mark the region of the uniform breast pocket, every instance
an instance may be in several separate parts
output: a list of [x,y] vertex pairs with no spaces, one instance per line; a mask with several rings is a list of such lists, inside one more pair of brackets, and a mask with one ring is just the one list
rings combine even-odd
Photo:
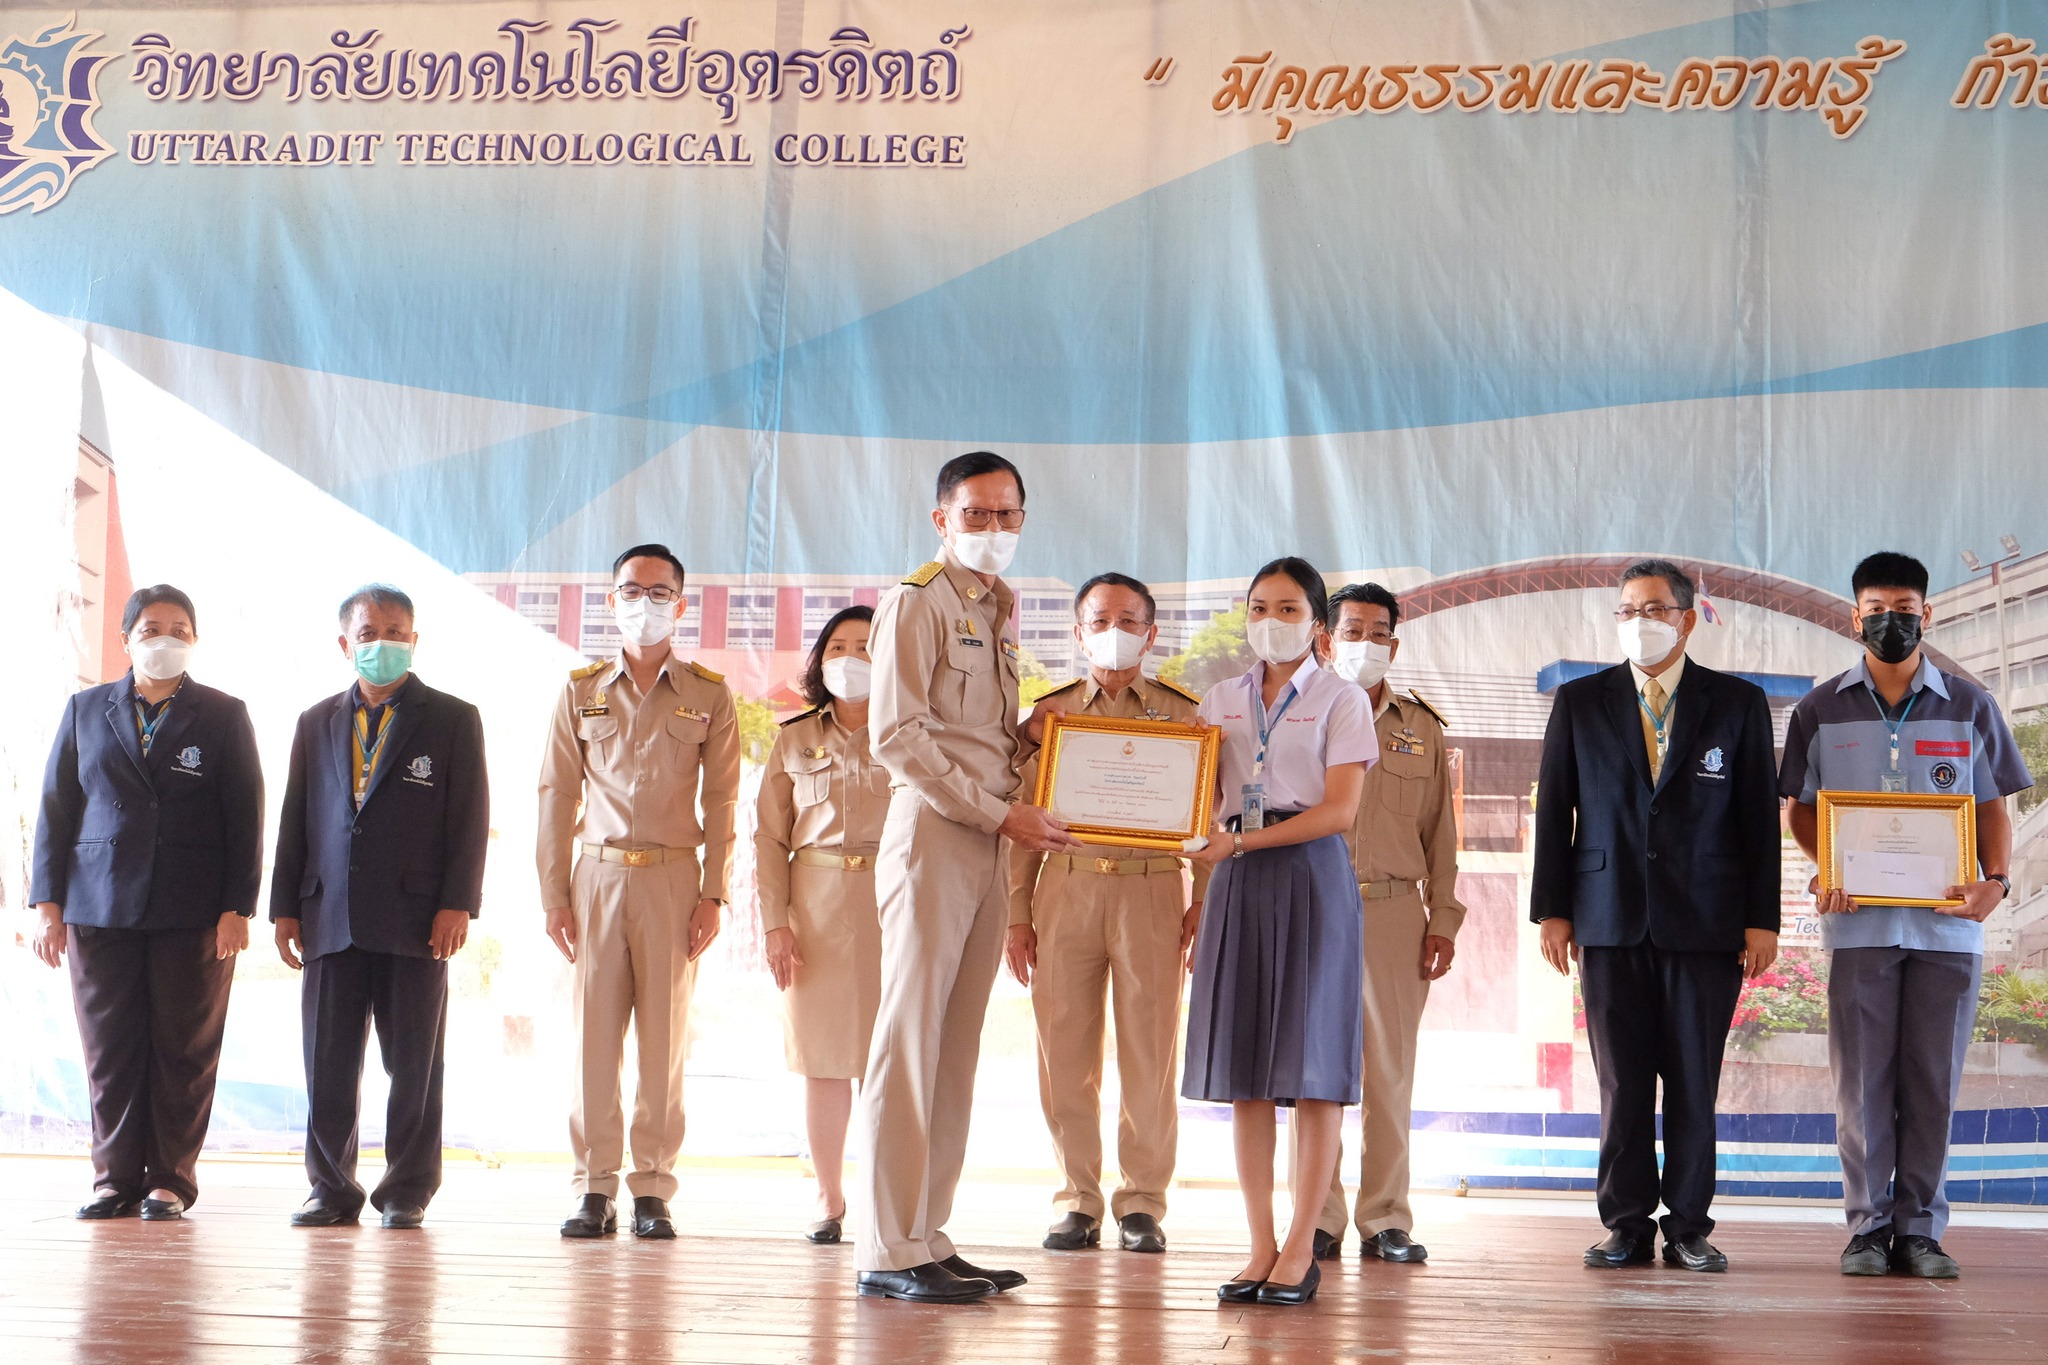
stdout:
[[670,763],[675,768],[693,770],[699,765],[701,749],[708,736],[709,720],[671,714],[667,719],[665,727]]
[[832,763],[829,757],[805,758],[790,768],[793,790],[793,802],[799,807],[811,807],[823,804],[829,799]]
[[1406,817],[1420,812],[1431,773],[1431,763],[1427,756],[1383,753],[1378,771],[1374,776],[1383,806],[1394,814]]
[[984,694],[993,695],[996,691],[993,682],[995,666],[988,643],[979,639],[967,640],[956,637],[949,642],[945,658],[946,665],[934,681],[934,708],[941,718],[954,720],[976,718],[983,707],[978,705]]
[[578,736],[584,747],[586,758],[592,769],[602,771],[612,768],[618,761],[620,751],[619,722],[614,716],[582,718],[578,728]]

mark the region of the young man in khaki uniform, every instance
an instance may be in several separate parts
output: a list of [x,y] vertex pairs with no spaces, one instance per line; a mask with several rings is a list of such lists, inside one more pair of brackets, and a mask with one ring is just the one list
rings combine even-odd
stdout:
[[[1183,970],[1209,868],[1197,865],[1192,902],[1184,860],[1137,849],[1091,846],[1082,854],[1050,854],[1013,848],[1007,958],[1014,976],[1031,989],[1039,1046],[1041,1100],[1064,1182],[1053,1203],[1061,1213],[1042,1243],[1049,1250],[1077,1250],[1099,1244],[1104,1213],[1100,1097],[1104,1051],[1105,989],[1113,991],[1120,1100],[1117,1152],[1121,1180],[1110,1203],[1123,1250],[1163,1252],[1162,1219],[1178,1146],[1177,1046]],[[1145,584],[1113,572],[1089,580],[1076,595],[1076,635],[1090,664],[1088,674],[1041,699],[1038,712],[1193,722],[1199,699],[1172,684],[1144,677],[1143,662],[1157,636],[1154,601]],[[1039,765],[1035,756],[1023,767],[1023,792],[1035,791]]]
[[[1365,1005],[1361,1177],[1354,1213],[1363,1255],[1399,1262],[1422,1262],[1427,1250],[1410,1238],[1413,1220],[1408,1198],[1411,1101],[1419,1026],[1431,982],[1449,971],[1465,909],[1455,897],[1458,843],[1442,716],[1417,695],[1397,696],[1384,679],[1398,649],[1399,601],[1382,585],[1350,584],[1330,597],[1332,670],[1365,687],[1374,711],[1381,760],[1369,768],[1350,843],[1364,906]],[[1336,1257],[1347,1220],[1340,1166],[1317,1224],[1316,1251],[1319,1258]]]
[[1024,518],[1024,485],[1013,464],[992,453],[976,452],[951,459],[939,473],[933,522],[943,541],[942,557],[915,572],[879,605],[872,636],[871,744],[893,780],[876,873],[883,946],[881,998],[863,1088],[865,1162],[872,1198],[855,1253],[859,1295],[947,1303],[970,1302],[1025,1282],[1015,1271],[984,1271],[960,1259],[944,1231],[963,1164],[983,1018],[1001,954],[1008,899],[1002,839],[1053,853],[1079,848],[1057,820],[1033,806],[1014,803],[1020,743],[1034,742],[1038,722],[1020,726],[1011,590],[998,576],[1010,561]]
[[734,840],[741,753],[733,697],[719,674],[675,658],[671,642],[684,588],[683,566],[665,546],[644,544],[625,551],[614,564],[615,586],[608,598],[624,643],[619,658],[574,670],[554,715],[541,775],[537,857],[548,936],[574,967],[572,986],[577,1033],[576,1092],[569,1125],[579,1205],[560,1230],[565,1237],[592,1238],[616,1231],[614,1205],[626,1143],[621,1087],[625,1030],[634,1026],[639,1070],[631,1128],[633,1231],[638,1238],[669,1239],[676,1235],[666,1202],[678,1189],[673,1167],[684,1137],[683,1073],[688,1011],[698,957],[718,934]]

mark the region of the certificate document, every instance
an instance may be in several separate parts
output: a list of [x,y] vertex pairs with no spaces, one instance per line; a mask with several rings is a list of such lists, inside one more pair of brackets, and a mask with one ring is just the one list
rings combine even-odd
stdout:
[[1949,795],[1821,791],[1817,810],[1821,889],[1840,888],[1861,902],[1950,908],[1961,903],[1947,896],[1948,888],[1975,880],[1974,799],[1967,794]]
[[1208,836],[1221,731],[1207,727],[1169,722],[1053,713],[1048,719],[1034,802],[1067,822],[1074,838],[1085,843],[1179,851],[1185,839]]

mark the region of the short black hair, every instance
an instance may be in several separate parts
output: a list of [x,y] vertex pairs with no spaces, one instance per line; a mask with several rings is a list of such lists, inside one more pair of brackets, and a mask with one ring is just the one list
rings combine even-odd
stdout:
[[190,598],[186,593],[168,584],[157,584],[136,589],[128,599],[123,612],[121,630],[124,637],[131,633],[142,612],[149,607],[161,604],[174,605],[184,610],[195,634],[197,630],[196,611]]
[[1016,481],[1020,504],[1025,501],[1025,486],[1020,472],[1013,463],[1001,456],[989,451],[976,451],[957,456],[949,460],[941,467],[936,480],[936,505],[943,507],[960,484],[968,479],[991,473],[1007,473]]
[[1397,597],[1382,585],[1372,582],[1347,584],[1330,596],[1325,623],[1334,632],[1341,620],[1343,606],[1347,603],[1357,603],[1385,608],[1389,614],[1389,630],[1397,629],[1401,618],[1401,609]]
[[1667,559],[1651,558],[1634,562],[1625,569],[1618,586],[1623,586],[1632,581],[1648,578],[1659,578],[1665,581],[1676,605],[1682,610],[1692,610],[1695,599],[1695,587],[1690,575],[1679,565]]
[[804,701],[814,707],[822,706],[833,698],[825,685],[822,672],[826,650],[836,630],[848,621],[872,621],[875,613],[872,607],[865,605],[853,605],[840,610],[825,623],[810,649],[796,689]]
[[641,557],[655,558],[666,562],[675,572],[679,586],[686,586],[686,572],[682,562],[665,544],[649,543],[630,547],[616,557],[612,566],[612,574],[615,580],[619,571],[628,560]]
[[1308,599],[1311,617],[1317,624],[1328,620],[1329,602],[1327,587],[1323,575],[1304,559],[1294,556],[1285,556],[1274,560],[1261,567],[1253,576],[1247,591],[1247,598],[1258,583],[1271,576],[1285,575],[1301,587]]
[[340,624],[346,629],[357,607],[370,604],[402,610],[410,618],[416,618],[414,603],[408,595],[396,587],[382,583],[372,583],[361,586],[349,594],[341,603],[338,614]]
[[1145,605],[1147,624],[1153,623],[1156,618],[1156,602],[1147,585],[1131,576],[1115,572],[1105,572],[1092,577],[1080,586],[1075,595],[1074,608],[1078,619],[1083,602],[1096,587],[1113,586],[1130,590],[1140,596]]
[[1925,598],[1929,584],[1928,570],[1920,561],[1903,553],[1886,551],[1869,555],[1857,565],[1852,576],[1852,597],[1859,597],[1866,587],[1908,589]]

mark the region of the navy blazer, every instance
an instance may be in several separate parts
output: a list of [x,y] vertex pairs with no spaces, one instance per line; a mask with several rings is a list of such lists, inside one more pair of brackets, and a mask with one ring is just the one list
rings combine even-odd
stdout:
[[1626,663],[1558,688],[1545,739],[1536,798],[1531,919],[1573,919],[1575,941],[1583,946],[1622,947],[1648,942],[1668,951],[1741,951],[1746,928],[1779,929],[1781,843],[1771,720],[1765,695],[1757,685],[1688,660],[1676,693],[1667,755],[1657,785],[1652,786],[1638,694]]
[[475,706],[429,687],[414,675],[395,694],[381,757],[360,811],[354,809],[351,748],[356,692],[353,687],[304,711],[296,727],[272,877],[270,918],[297,918],[307,960],[353,947],[395,955],[431,958],[432,919],[443,908],[479,913],[489,825],[487,780],[481,719]]
[[47,764],[34,843],[30,901],[60,903],[66,924],[127,929],[193,929],[213,926],[224,911],[253,916],[261,878],[263,786],[254,733],[243,701],[186,678],[160,722],[145,761],[136,724],[132,673],[122,678],[77,692],[69,701]]

